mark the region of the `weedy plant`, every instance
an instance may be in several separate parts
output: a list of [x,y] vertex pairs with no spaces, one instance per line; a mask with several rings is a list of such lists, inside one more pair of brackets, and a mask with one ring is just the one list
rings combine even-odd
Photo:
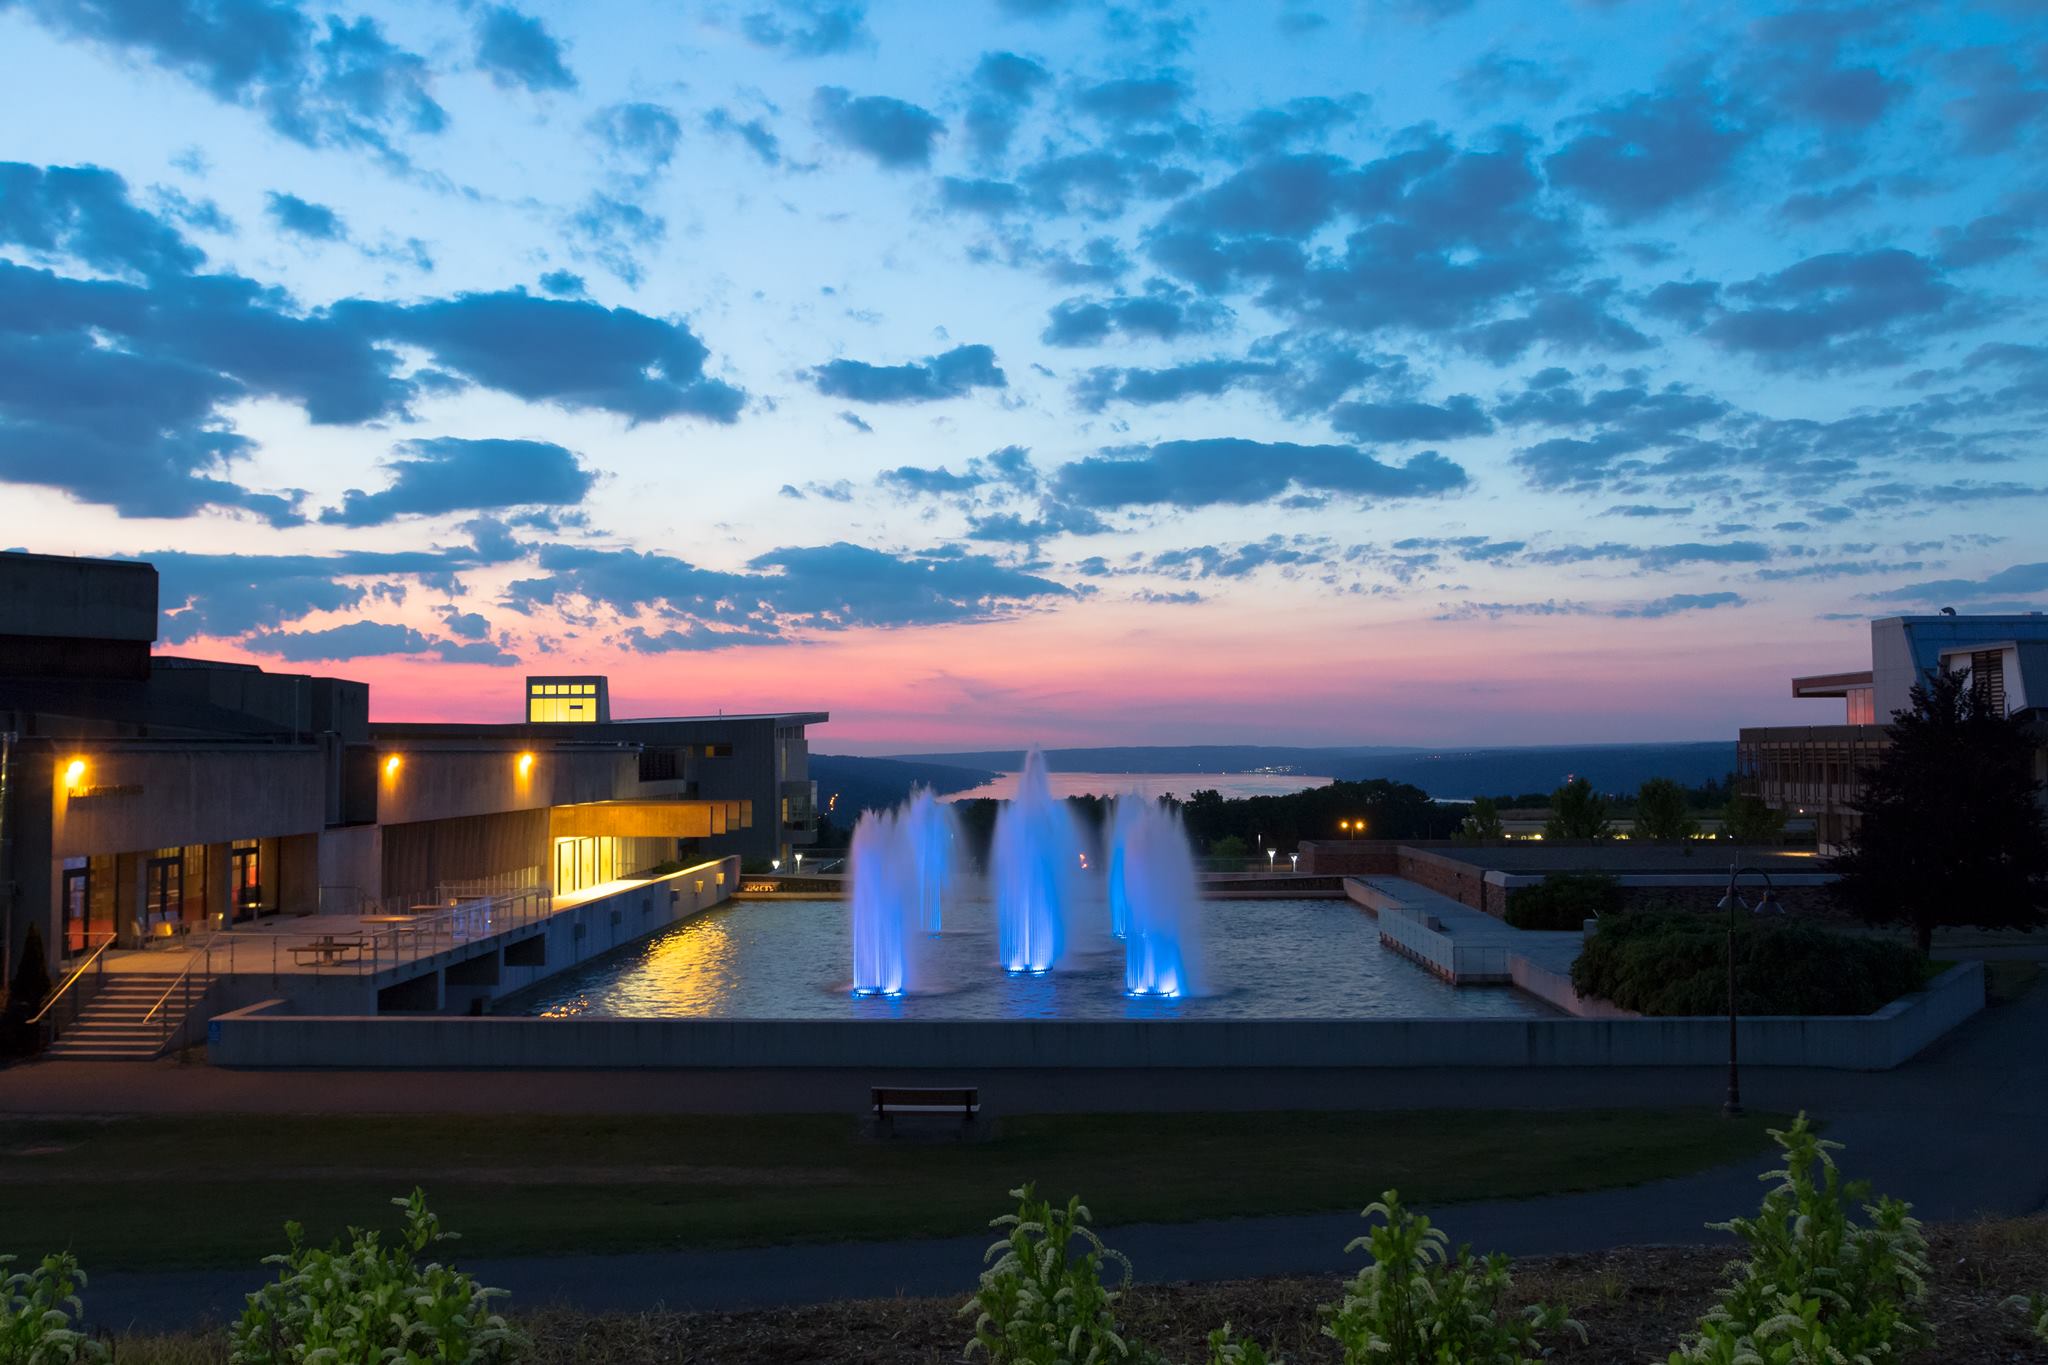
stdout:
[[[1153,1362],[1153,1354],[1127,1341],[1118,1329],[1113,1307],[1131,1281],[1130,1262],[1120,1253],[1106,1248],[1089,1226],[1090,1212],[1073,1196],[1063,1208],[1037,1197],[1031,1184],[1010,1191],[1019,1208],[992,1221],[991,1227],[1008,1229],[1005,1238],[989,1247],[977,1292],[961,1309],[961,1315],[976,1314],[975,1328],[965,1354],[985,1353],[991,1365],[1109,1365],[1113,1362]],[[1122,1273],[1115,1288],[1105,1286],[1101,1272],[1106,1261],[1119,1265]]]
[[2022,1313],[2028,1321],[2035,1336],[2048,1345],[2048,1294],[2037,1293],[2030,1295],[2013,1295],[2005,1301],[2005,1305]]
[[1230,1324],[1226,1323],[1223,1327],[1211,1332],[1208,1338],[1208,1365],[1285,1365],[1279,1358],[1270,1355],[1256,1341],[1240,1340],[1234,1337]]
[[428,1209],[422,1191],[415,1189],[410,1197],[390,1201],[404,1211],[404,1226],[396,1245],[385,1246],[376,1232],[354,1229],[327,1249],[307,1247],[299,1223],[287,1223],[288,1251],[265,1260],[280,1267],[279,1279],[250,1295],[244,1313],[231,1333],[230,1361],[238,1365],[505,1365],[523,1355],[527,1343],[488,1307],[503,1291],[479,1287],[471,1276],[420,1258],[432,1245],[455,1238]]
[[[1887,1196],[1870,1203],[1864,1182],[1844,1182],[1831,1154],[1842,1145],[1820,1139],[1802,1113],[1789,1129],[1770,1132],[1783,1154],[1784,1167],[1764,1175],[1779,1182],[1765,1195],[1758,1215],[1711,1226],[1734,1234],[1748,1250],[1748,1259],[1732,1263],[1733,1284],[1721,1291],[1721,1301],[1699,1324],[1698,1334],[1668,1358],[1671,1365],[1882,1365],[1910,1354],[1931,1337],[1918,1308],[1925,1295],[1926,1245],[1908,1204]],[[1851,1217],[1851,1205],[1861,1204],[1869,1223],[1861,1225]]]
[[1584,1329],[1560,1306],[1530,1305],[1516,1313],[1506,1303],[1513,1283],[1506,1256],[1495,1254],[1476,1260],[1465,1246],[1451,1254],[1447,1236],[1426,1217],[1406,1210],[1393,1190],[1363,1211],[1383,1220],[1346,1249],[1365,1249],[1372,1258],[1349,1285],[1342,1300],[1323,1309],[1329,1320],[1323,1331],[1341,1346],[1345,1365],[1517,1365],[1538,1360],[1546,1353],[1543,1338],[1571,1332],[1584,1341]]
[[25,1272],[6,1274],[15,1257],[0,1255],[0,1365],[79,1365],[108,1359],[106,1347],[71,1326],[83,1311],[77,1292],[86,1286],[86,1277],[69,1253],[47,1255],[36,1267]]

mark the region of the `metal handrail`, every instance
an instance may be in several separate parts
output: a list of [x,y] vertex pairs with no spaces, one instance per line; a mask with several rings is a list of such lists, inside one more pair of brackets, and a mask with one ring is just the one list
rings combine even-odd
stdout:
[[145,1025],[157,1016],[158,1011],[162,1009],[171,997],[188,978],[193,970],[204,961],[209,967],[210,977],[210,954],[213,941],[221,931],[216,929],[200,947],[191,950],[193,957],[148,1012],[143,1021]]
[[114,944],[115,939],[110,937],[97,948],[86,961],[78,966],[52,994],[37,1014],[26,1021],[31,1026],[41,1022],[58,1001],[102,956]]

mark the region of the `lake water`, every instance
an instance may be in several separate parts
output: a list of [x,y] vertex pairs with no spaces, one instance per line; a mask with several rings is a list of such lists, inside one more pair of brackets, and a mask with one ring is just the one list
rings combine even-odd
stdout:
[[[1183,800],[1199,789],[1216,789],[1226,798],[1288,794],[1329,784],[1334,780],[1328,776],[1264,773],[1163,773],[1054,772],[1048,775],[1054,797],[1138,795],[1153,798],[1169,794]],[[1015,793],[1019,773],[1007,771],[984,785],[941,798],[949,802],[985,798],[1010,799]]]
[[1134,999],[1122,993],[1122,947],[1103,932],[1073,968],[1038,977],[1006,975],[998,966],[992,913],[986,904],[963,906],[946,934],[916,940],[924,955],[912,974],[913,992],[893,1000],[851,996],[850,909],[843,900],[733,902],[507,1000],[500,1012],[561,1017],[800,1019],[970,1019],[1554,1017],[1548,1006],[1508,986],[1453,988],[1378,944],[1375,921],[1346,900],[1214,900],[1201,902],[1207,961],[1201,992],[1181,999]]

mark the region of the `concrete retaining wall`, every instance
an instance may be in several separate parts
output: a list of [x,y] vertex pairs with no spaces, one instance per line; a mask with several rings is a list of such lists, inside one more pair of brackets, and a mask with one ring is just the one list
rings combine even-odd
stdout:
[[[1628,1066],[1711,1066],[1727,1060],[1726,1020],[1721,1018],[1174,1021],[776,1021],[304,1016],[285,1013],[274,1003],[237,1011],[214,1020],[209,1057],[217,1065],[246,1067],[423,1068],[771,1068],[954,1069],[969,1073],[1001,1068]],[[1868,1017],[1751,1018],[1741,1021],[1740,1047],[1746,1065],[1879,1070],[1897,1066],[1983,1006],[1983,964],[1970,961],[1950,970],[1924,992]]]

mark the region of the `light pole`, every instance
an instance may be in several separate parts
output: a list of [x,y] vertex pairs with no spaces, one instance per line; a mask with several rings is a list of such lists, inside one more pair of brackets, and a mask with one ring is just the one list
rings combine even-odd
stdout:
[[[1727,1092],[1723,1107],[1725,1116],[1733,1117],[1742,1114],[1739,1084],[1738,1027],[1735,956],[1736,913],[1738,909],[1746,913],[1781,913],[1782,909],[1775,896],[1774,886],[1768,874],[1757,868],[1730,866],[1727,890],[1717,908],[1727,911],[1727,973],[1726,984],[1729,1033],[1729,1057]],[[1738,881],[1744,874],[1760,877],[1765,885],[1765,894],[1754,908],[1739,896]]]
[[1277,850],[1269,847],[1266,851],[1270,872],[1273,868]]
[[771,859],[771,871],[779,873],[781,862],[779,858]]
[[1290,853],[1290,861],[1291,871],[1298,872],[1298,865],[1299,853]]
[[800,874],[804,855],[802,851],[798,851],[794,853],[795,871]]

